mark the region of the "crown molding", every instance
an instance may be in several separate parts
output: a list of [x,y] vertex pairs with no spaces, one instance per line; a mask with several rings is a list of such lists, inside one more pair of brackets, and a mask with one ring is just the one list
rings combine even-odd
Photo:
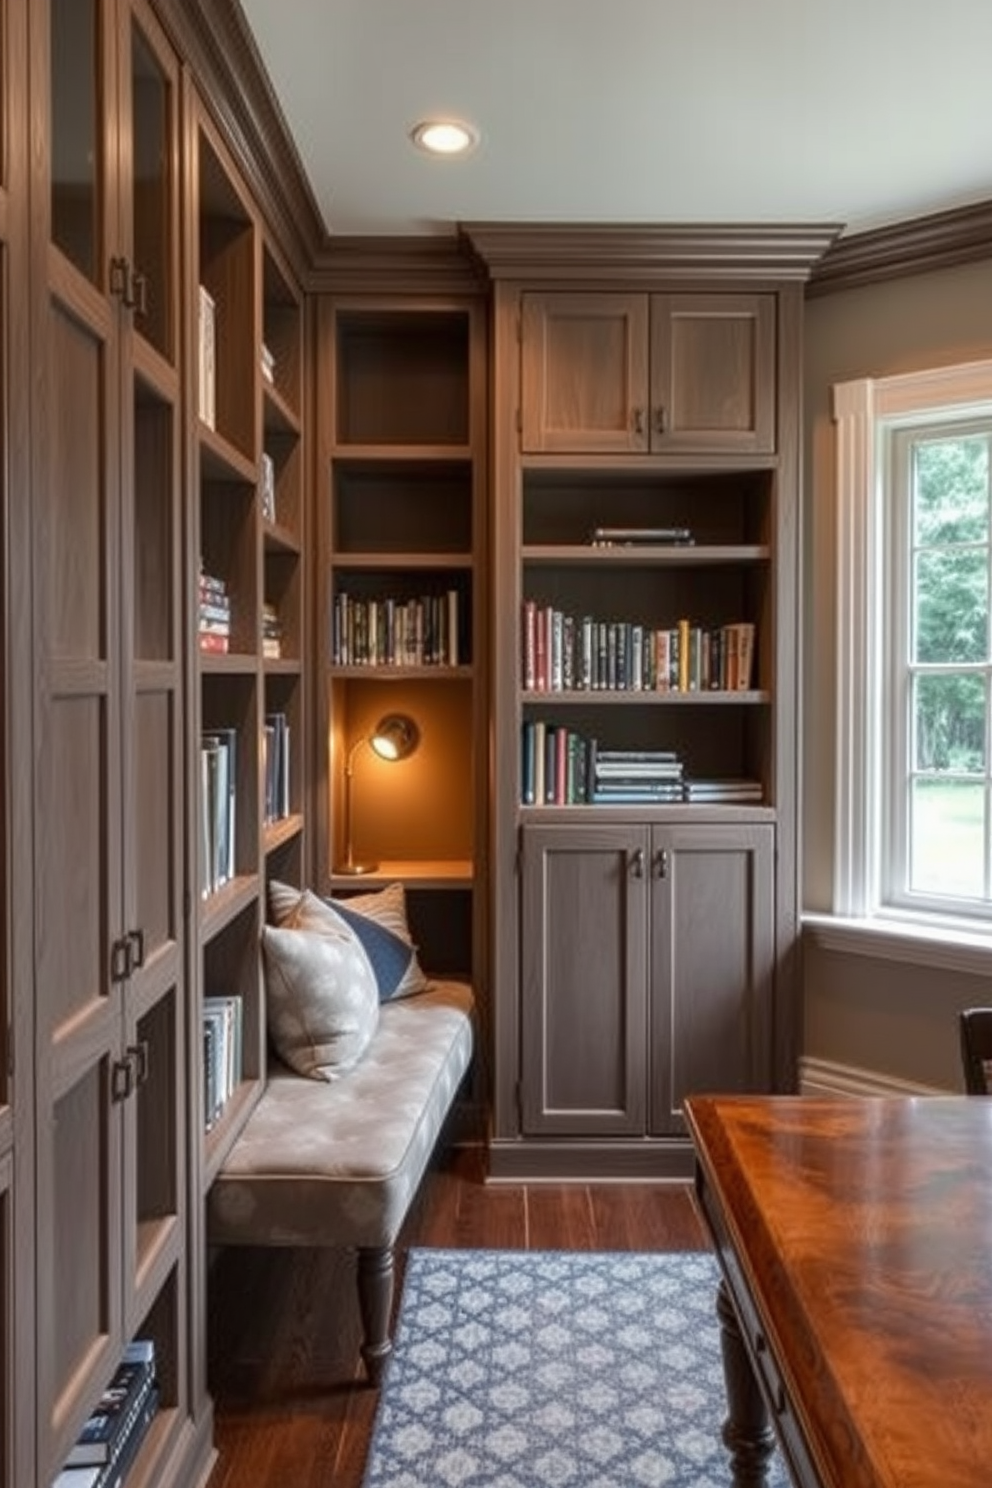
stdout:
[[315,292],[340,293],[400,294],[405,293],[478,294],[486,287],[476,265],[457,235],[415,236],[355,236],[327,237],[312,266],[308,287]]
[[622,276],[626,282],[663,277],[667,280],[720,279],[806,280],[815,264],[840,234],[840,224],[668,224],[655,226],[584,224],[462,223],[460,234],[490,278],[569,281]]
[[323,221],[287,123],[238,0],[218,0],[208,5],[195,0],[154,0],[161,20],[188,65],[204,104],[218,126],[280,246],[303,285],[325,236]]
[[818,297],[870,284],[992,258],[992,199],[966,207],[930,215],[842,238],[833,244],[815,266],[806,289],[807,298]]

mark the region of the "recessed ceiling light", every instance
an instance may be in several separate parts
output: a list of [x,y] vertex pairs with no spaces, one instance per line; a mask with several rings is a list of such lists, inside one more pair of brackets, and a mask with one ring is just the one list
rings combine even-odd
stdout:
[[478,142],[478,132],[470,124],[452,119],[428,119],[417,123],[409,133],[415,146],[430,154],[450,156],[467,154]]

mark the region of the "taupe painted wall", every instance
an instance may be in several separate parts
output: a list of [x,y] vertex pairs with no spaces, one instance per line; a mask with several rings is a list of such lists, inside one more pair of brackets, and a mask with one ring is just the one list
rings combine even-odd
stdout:
[[[804,612],[803,793],[803,903],[807,910],[829,910],[831,901],[834,792],[834,474],[830,390],[833,383],[860,377],[878,377],[992,357],[992,246],[988,261],[810,300],[807,306],[805,348]],[[806,938],[804,961],[804,1055],[927,1085],[960,1089],[955,1014],[959,1007],[992,1000],[992,983],[973,976],[930,971],[890,961],[825,951]]]

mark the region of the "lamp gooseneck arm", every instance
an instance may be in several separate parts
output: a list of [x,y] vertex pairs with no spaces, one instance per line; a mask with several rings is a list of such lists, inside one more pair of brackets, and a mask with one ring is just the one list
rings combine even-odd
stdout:
[[344,866],[346,870],[353,868],[354,862],[352,836],[352,784],[354,772],[354,762],[357,751],[366,741],[366,736],[361,736],[349,747],[344,770],[344,825],[345,853]]

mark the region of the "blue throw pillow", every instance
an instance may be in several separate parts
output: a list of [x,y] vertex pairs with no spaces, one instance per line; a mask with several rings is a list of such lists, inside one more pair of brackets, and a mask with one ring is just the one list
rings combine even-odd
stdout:
[[380,1002],[388,1001],[397,995],[414,959],[414,947],[391,930],[364,914],[350,908],[346,901],[334,899],[328,901],[332,907],[353,929],[371,964],[377,983]]

